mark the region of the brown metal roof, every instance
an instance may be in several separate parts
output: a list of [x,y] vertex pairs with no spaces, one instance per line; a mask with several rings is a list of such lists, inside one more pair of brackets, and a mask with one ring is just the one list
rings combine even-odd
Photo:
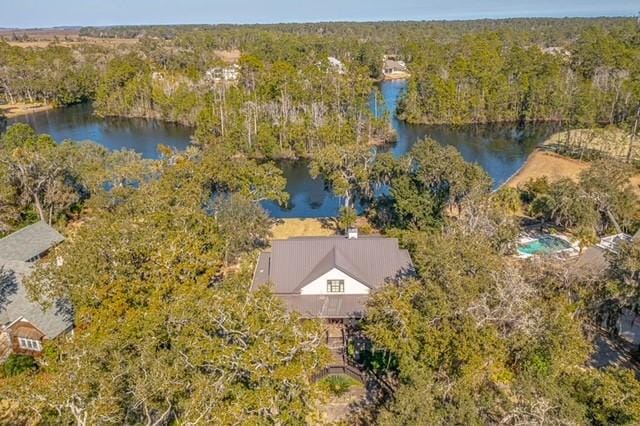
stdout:
[[333,247],[311,272],[306,276],[294,290],[296,294],[306,285],[325,274],[327,272],[335,268],[343,272],[352,278],[372,288],[372,286],[369,282],[366,274],[362,272],[349,260],[349,256],[345,255],[340,249]]

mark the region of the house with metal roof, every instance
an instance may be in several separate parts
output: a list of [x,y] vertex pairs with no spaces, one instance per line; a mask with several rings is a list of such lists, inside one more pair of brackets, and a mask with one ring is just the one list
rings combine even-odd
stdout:
[[272,291],[284,301],[289,310],[298,312],[305,317],[340,320],[360,318],[363,314],[366,301],[370,294],[387,283],[397,281],[413,273],[414,269],[408,251],[400,249],[397,239],[374,236],[358,237],[357,231],[351,230],[348,236],[324,237],[300,237],[272,241],[271,250],[262,252],[258,260],[252,286],[254,290],[265,284],[271,285]]
[[12,353],[38,355],[42,350],[43,340],[54,338],[71,330],[73,326],[73,311],[68,302],[61,300],[53,301],[46,308],[29,298],[23,283],[33,271],[36,261],[47,254],[55,246],[64,241],[64,237],[51,227],[43,222],[38,222],[0,239],[0,362]]
[[[397,239],[378,236],[358,236],[357,230],[351,228],[346,236],[326,237],[300,237],[272,241],[271,249],[260,254],[253,277],[252,290],[256,290],[265,285],[269,285],[271,289],[284,303],[288,310],[300,313],[302,317],[320,319],[325,322],[325,340],[333,354],[333,362],[324,370],[315,375],[316,379],[328,374],[343,373],[365,382],[358,359],[360,351],[366,348],[368,343],[352,332],[354,323],[363,317],[367,301],[371,294],[385,285],[396,282],[408,276],[414,275],[414,268],[408,251],[400,248]],[[349,340],[355,348],[355,354],[347,355],[346,347]]]

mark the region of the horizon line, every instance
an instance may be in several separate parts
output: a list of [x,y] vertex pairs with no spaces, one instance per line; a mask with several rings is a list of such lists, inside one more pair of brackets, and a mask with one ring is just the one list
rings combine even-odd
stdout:
[[487,17],[464,17],[428,19],[391,19],[369,20],[350,20],[346,19],[310,21],[291,21],[242,23],[232,22],[204,23],[132,23],[120,24],[116,23],[110,24],[91,25],[85,24],[81,25],[69,24],[50,26],[14,27],[8,27],[0,26],[0,30],[39,30],[62,29],[103,28],[126,27],[142,27],[165,26],[169,27],[184,26],[262,26],[323,24],[346,23],[360,24],[375,23],[427,23],[485,21],[504,21],[514,19],[541,20],[543,19],[554,20],[587,19],[597,20],[598,19],[640,19],[638,15],[581,15],[547,16],[542,15],[536,16],[529,16],[525,15],[519,16]]

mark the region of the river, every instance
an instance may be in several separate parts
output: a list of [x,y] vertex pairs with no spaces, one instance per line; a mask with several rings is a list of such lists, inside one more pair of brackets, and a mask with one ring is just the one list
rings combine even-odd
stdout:
[[[407,153],[416,142],[425,137],[431,137],[443,145],[451,145],[458,149],[466,160],[480,164],[493,179],[496,187],[503,183],[521,167],[534,149],[552,133],[553,129],[551,125],[540,125],[521,127],[512,125],[442,126],[410,125],[393,118],[392,123],[397,133],[397,143],[387,149],[397,156]],[[133,148],[147,158],[157,158],[157,144],[183,149],[189,145],[192,129],[184,126],[152,120],[125,118],[100,118],[94,115],[90,105],[84,104],[17,117],[9,120],[9,124],[24,122],[31,124],[37,132],[50,134],[58,141],[69,139],[80,141],[91,140],[111,149]],[[339,199],[325,189],[322,179],[311,179],[306,162],[293,162],[283,162],[281,166],[287,181],[286,189],[290,195],[289,206],[283,207],[271,202],[262,203],[266,210],[274,217],[320,217],[335,216],[340,205]],[[406,87],[405,81],[381,82],[380,87],[387,109],[393,113],[399,96]]]

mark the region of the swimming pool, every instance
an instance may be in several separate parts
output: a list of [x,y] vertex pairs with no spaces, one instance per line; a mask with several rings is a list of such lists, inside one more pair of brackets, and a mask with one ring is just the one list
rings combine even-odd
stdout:
[[560,252],[572,248],[572,245],[566,240],[550,235],[538,238],[519,245],[517,250],[520,255],[527,257],[539,254],[551,254]]

